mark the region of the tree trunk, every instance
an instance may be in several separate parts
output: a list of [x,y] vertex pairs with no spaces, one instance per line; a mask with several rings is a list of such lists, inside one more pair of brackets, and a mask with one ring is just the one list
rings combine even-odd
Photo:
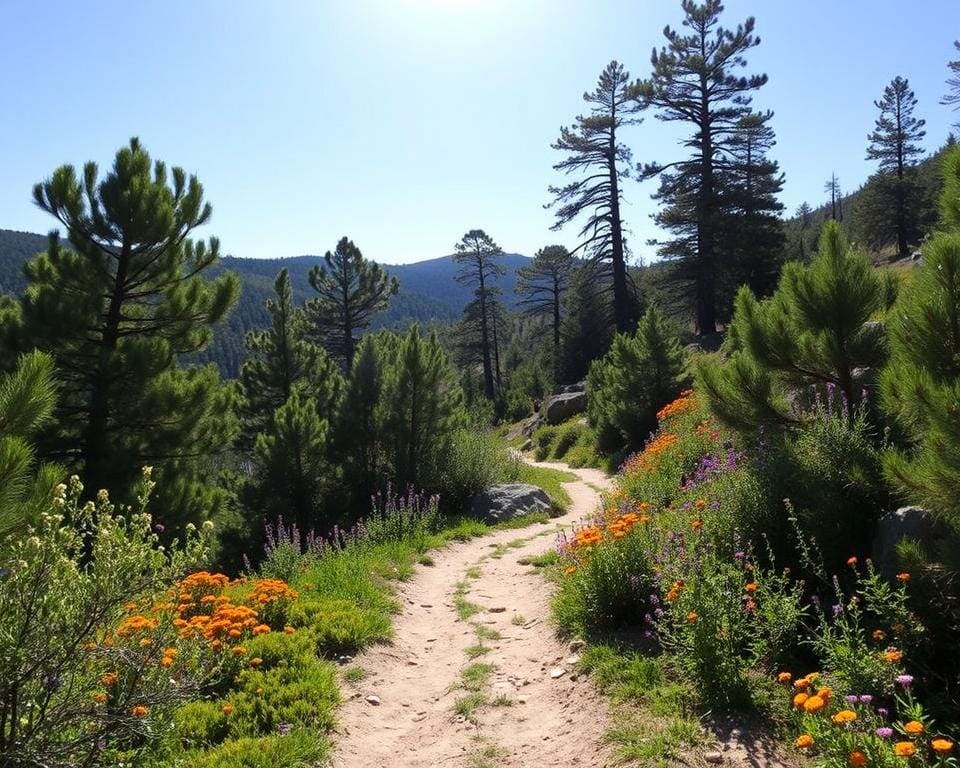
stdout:
[[481,265],[479,272],[479,289],[481,336],[481,347],[484,382],[484,392],[487,399],[492,400],[494,396],[494,384],[491,360],[489,336],[487,320],[487,306],[484,279]]
[[[630,323],[629,300],[626,282],[626,272],[619,201],[619,190],[616,163],[616,145],[615,128],[611,127],[609,138],[608,157],[608,170],[611,190],[610,199],[614,309],[614,316],[617,332],[626,333],[630,331]],[[614,109],[610,112],[614,123],[616,117]]]

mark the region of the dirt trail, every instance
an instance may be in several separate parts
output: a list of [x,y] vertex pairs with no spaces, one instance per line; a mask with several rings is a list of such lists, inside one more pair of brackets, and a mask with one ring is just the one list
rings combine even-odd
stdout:
[[[596,489],[610,486],[610,480],[599,470],[579,469],[577,481],[564,485],[573,500],[568,512],[548,524],[494,534],[448,547],[435,555],[435,567],[419,567],[416,576],[397,590],[404,609],[395,619],[395,638],[391,644],[374,647],[354,659],[368,674],[357,684],[344,683],[347,701],[341,710],[334,757],[335,768],[450,766],[454,768],[499,768],[507,765],[528,768],[601,767],[609,764],[609,750],[603,742],[609,707],[585,676],[576,676],[570,649],[555,638],[549,619],[550,584],[519,560],[551,549],[557,528],[571,526],[593,510],[599,497]],[[470,694],[461,687],[463,670],[473,663],[494,665],[481,690],[487,702],[466,716],[455,713],[456,701]],[[466,620],[459,619],[456,607],[458,583],[468,584],[461,598],[483,609]],[[471,662],[465,651],[478,643],[478,633],[488,634],[493,629],[501,638],[481,641],[490,650]],[[543,464],[565,470],[565,465]]]

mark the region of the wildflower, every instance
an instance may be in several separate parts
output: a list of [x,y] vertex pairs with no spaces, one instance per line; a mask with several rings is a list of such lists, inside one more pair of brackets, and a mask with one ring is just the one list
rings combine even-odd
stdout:
[[697,531],[701,530],[703,527],[703,521],[699,519],[695,519],[691,524],[692,528]]
[[884,658],[887,662],[894,663],[900,662],[903,656],[901,651],[895,649],[891,649],[884,653]]
[[745,591],[750,594],[754,594],[757,590],[758,586],[755,582],[751,582],[745,585]]
[[897,742],[894,746],[894,754],[899,757],[910,757],[914,755],[916,751],[916,749],[913,743],[909,741],[903,741],[901,742]]
[[153,645],[152,639],[148,638],[144,638],[140,640],[139,645],[144,648],[149,647]]
[[808,688],[811,682],[806,677],[797,679],[793,684],[793,687],[798,690],[804,690]]
[[110,672],[105,674],[100,678],[100,682],[105,686],[115,685],[118,680],[118,674],[114,672]]
[[804,749],[811,747],[814,743],[813,737],[809,734],[802,734],[795,739],[795,745],[797,748]]
[[174,661],[173,657],[166,655],[162,657],[161,664],[165,669],[173,665]]
[[233,714],[234,710],[234,705],[227,703],[222,708],[222,712],[227,715]]
[[868,694],[860,695],[859,699],[860,703],[868,705],[872,703],[873,699],[873,696]]
[[146,716],[149,712],[149,707],[142,705],[137,705],[131,708],[131,712],[132,716],[137,717],[142,717]]
[[886,708],[882,707],[878,707],[877,710],[877,714],[882,718],[886,718],[889,713],[889,712]]
[[690,623],[695,623],[699,617],[697,613],[692,611],[687,614],[687,621]]
[[106,702],[108,697],[106,693],[101,691],[102,692],[97,692],[93,694],[92,699],[97,703],[101,704]]
[[851,567],[855,567],[856,566],[858,562],[858,558],[856,556],[852,556],[847,559],[847,565]]
[[855,705],[858,701],[858,695],[845,695],[845,701],[851,706]]
[[809,697],[809,695],[805,693],[799,693],[794,696],[793,701],[794,707],[798,709],[802,708]]
[[905,582],[909,581],[911,577],[910,573],[906,572],[902,572],[897,574],[896,578],[901,582]]
[[803,706],[805,712],[810,713],[815,713],[823,709],[826,704],[826,701],[818,695],[808,697]]
[[242,646],[237,646],[232,649],[232,653],[235,655],[240,656],[244,655],[246,652],[246,648]]
[[781,683],[788,683],[792,681],[792,676],[790,672],[782,671],[777,676],[777,681]]
[[860,768],[867,765],[867,757],[864,752],[857,750],[850,753],[849,760],[850,765]]
[[872,636],[875,641],[882,642],[886,637],[886,633],[881,629],[875,629],[872,634]]
[[259,667],[264,661],[259,657],[255,657],[249,660],[250,666],[255,667]]
[[817,696],[822,699],[826,702],[830,700],[833,692],[831,688],[827,687],[822,687],[817,690],[816,695]]
[[280,736],[284,736],[290,733],[292,729],[292,725],[286,722],[282,722],[278,724],[278,732]]
[[876,736],[882,739],[888,739],[892,737],[893,733],[893,729],[889,727],[878,727],[875,731]]
[[914,680],[913,676],[906,674],[900,674],[895,679],[896,683],[906,688],[910,687]]
[[288,634],[293,634],[295,631],[294,627],[288,625],[284,627],[284,633],[290,635]]
[[258,687],[255,692],[257,696],[263,695],[264,691],[264,688],[260,687]]
[[918,735],[924,732],[924,727],[922,723],[913,719],[904,724],[903,727],[904,732],[911,735]]
[[577,570],[576,566],[572,565],[570,565],[565,569],[564,573],[566,576],[570,576],[574,574]]
[[857,716],[856,712],[849,710],[841,710],[833,715],[831,719],[836,724],[847,724],[856,720]]
[[259,624],[254,626],[252,632],[254,636],[264,635],[271,632],[269,625],[263,624]]
[[931,743],[931,749],[939,755],[946,755],[953,749],[954,743],[946,738],[936,738]]

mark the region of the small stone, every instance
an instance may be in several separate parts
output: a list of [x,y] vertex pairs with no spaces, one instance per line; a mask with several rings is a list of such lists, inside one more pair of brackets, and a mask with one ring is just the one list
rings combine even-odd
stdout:
[[530,696],[526,695],[519,695],[517,698],[518,703],[521,704],[526,704]]
[[704,754],[704,760],[709,763],[715,764],[719,764],[723,763],[724,758],[721,752],[716,751],[712,751]]
[[404,707],[409,707],[411,706],[410,702],[401,702],[401,706]]
[[579,654],[574,654],[564,660],[564,663],[571,666],[575,666],[580,662],[581,658]]
[[428,638],[426,641],[426,642],[431,643],[436,641],[436,638]]
[[408,659],[405,663],[409,666],[418,666],[418,662],[417,661],[412,659]]
[[495,606],[488,609],[489,613],[502,613],[507,611],[506,607],[502,606]]
[[433,606],[432,604],[428,603],[422,603],[421,602],[420,607],[425,608],[432,608]]
[[553,679],[558,679],[563,676],[567,673],[566,669],[562,667],[554,667],[550,672],[550,677]]
[[578,675],[574,673],[575,674],[571,674],[569,680],[570,678],[571,682],[576,682],[578,679]]
[[365,699],[366,702],[374,706],[378,706],[381,704],[381,700],[379,696],[373,695],[368,695]]

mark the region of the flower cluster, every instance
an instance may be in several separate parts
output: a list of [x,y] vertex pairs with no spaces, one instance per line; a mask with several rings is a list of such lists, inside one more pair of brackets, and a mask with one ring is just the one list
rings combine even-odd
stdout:
[[695,394],[692,389],[688,389],[681,392],[679,397],[659,410],[656,415],[658,423],[662,423],[673,416],[693,410],[697,405]]

